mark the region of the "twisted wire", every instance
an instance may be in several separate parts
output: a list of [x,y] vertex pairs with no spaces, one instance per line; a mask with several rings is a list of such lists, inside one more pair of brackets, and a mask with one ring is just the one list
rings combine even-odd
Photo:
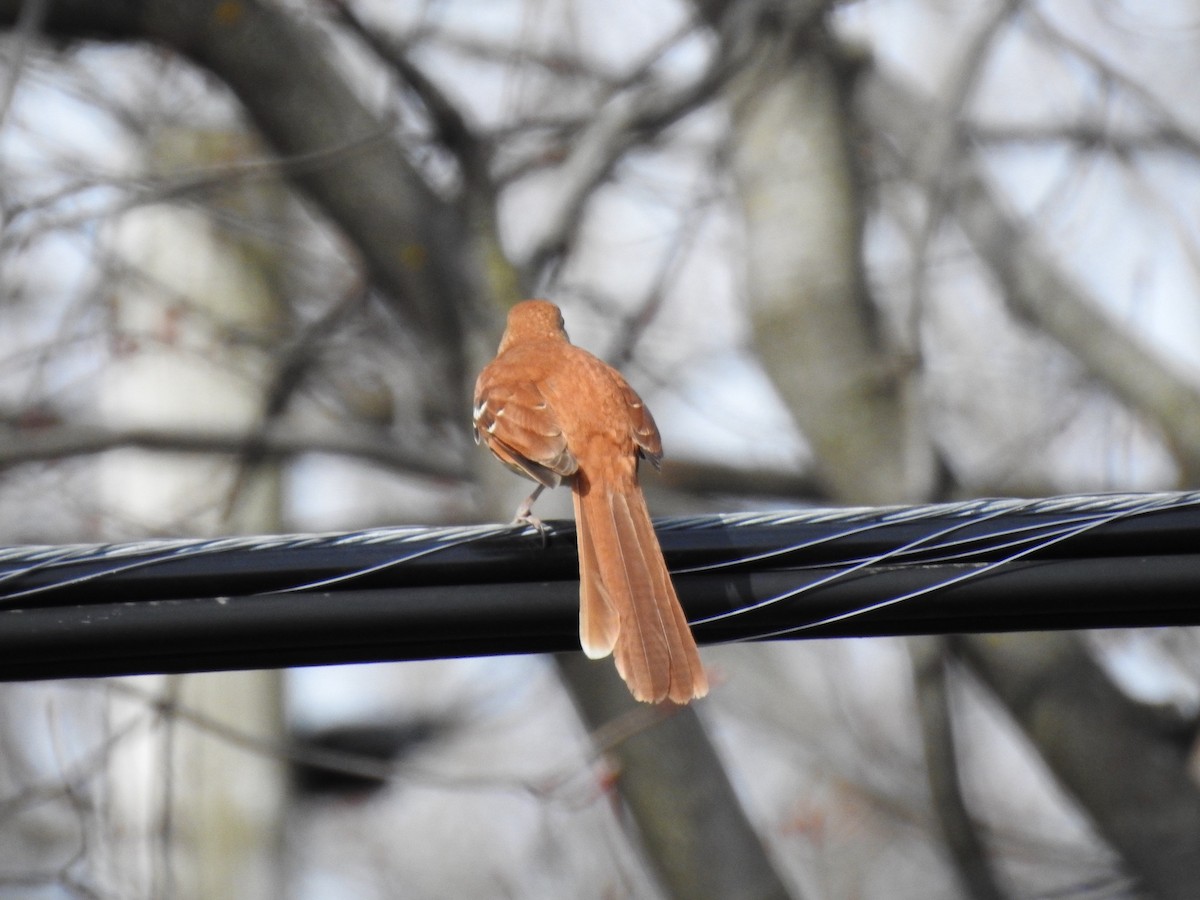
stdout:
[[[393,527],[342,533],[0,548],[0,679],[141,671],[172,671],[568,649],[576,645],[577,562],[571,523],[553,522],[545,548],[534,530],[519,526]],[[889,508],[811,509],[679,517],[655,522],[682,600],[702,643],[836,635],[934,633],[939,631],[1181,624],[1200,620],[1193,598],[1200,583],[1200,492],[1083,495],[1029,500],[995,499]]]

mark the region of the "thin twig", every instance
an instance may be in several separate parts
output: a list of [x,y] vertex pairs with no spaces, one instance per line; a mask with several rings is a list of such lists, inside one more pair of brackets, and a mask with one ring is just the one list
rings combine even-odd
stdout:
[[13,49],[7,65],[7,76],[0,91],[0,128],[6,122],[18,84],[28,59],[31,46],[41,32],[49,5],[48,0],[23,0],[15,27],[11,32],[15,37],[15,41],[11,43]]
[[266,457],[285,457],[311,453],[321,453],[354,457],[408,473],[458,481],[466,477],[466,468],[445,454],[430,454],[426,451],[403,447],[392,441],[362,439],[343,434],[309,433],[274,427],[265,432],[221,431],[197,429],[158,430],[143,428],[120,429],[81,425],[22,431],[0,443],[0,471],[20,465],[94,454],[120,448],[132,447],[169,452],[193,452],[239,454],[254,453]]

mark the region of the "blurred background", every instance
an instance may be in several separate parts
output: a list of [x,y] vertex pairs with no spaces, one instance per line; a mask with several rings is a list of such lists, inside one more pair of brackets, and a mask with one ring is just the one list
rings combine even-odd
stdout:
[[[668,456],[662,474],[644,478],[655,515],[1193,487],[1200,484],[1200,14],[1194,3],[737,0],[146,0],[140,4],[0,0],[0,544],[43,544],[506,520],[530,488],[472,444],[468,404],[475,373],[493,355],[508,305],[527,295],[559,302],[573,340],[620,367],[656,414]],[[0,898],[856,898],[1195,897],[1200,887],[1195,736],[1200,684],[1197,632],[1161,631],[763,644],[704,649],[714,691],[692,711],[665,718],[628,702],[605,668],[533,657],[12,685],[0,688]],[[568,515],[564,490],[539,502],[542,517]]]

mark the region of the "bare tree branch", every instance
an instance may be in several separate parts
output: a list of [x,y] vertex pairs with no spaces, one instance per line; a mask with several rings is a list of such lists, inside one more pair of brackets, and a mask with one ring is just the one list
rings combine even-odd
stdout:
[[473,128],[463,113],[443,90],[413,62],[406,47],[368,27],[345,0],[329,0],[340,22],[363,41],[401,80],[418,97],[428,114],[439,141],[457,160],[463,182],[458,194],[457,208],[464,234],[474,238],[482,268],[489,280],[486,286],[490,295],[505,303],[517,302],[521,293],[518,272],[502,250],[497,219],[497,185],[491,171],[492,159],[491,147]]
[[1200,791],[1187,773],[1184,747],[1146,727],[1146,715],[1113,685],[1086,652],[1076,635],[1065,633],[972,636],[957,643],[974,668],[1009,709],[1061,782],[1079,798],[1099,829],[1120,853],[1147,893],[1158,900],[1191,900],[1200,881]]
[[391,441],[359,439],[345,434],[312,434],[276,428],[246,433],[224,433],[206,430],[115,429],[80,425],[21,431],[19,440],[6,440],[0,447],[0,471],[20,465],[99,453],[125,447],[174,452],[196,452],[243,455],[256,459],[274,458],[311,453],[324,453],[352,457],[390,467],[398,471],[457,481],[465,480],[468,472],[446,455],[431,455],[419,449],[404,448]]
[[[459,313],[466,305],[473,285],[475,261],[461,219],[454,207],[435,194],[395,141],[376,139],[387,126],[361,102],[328,57],[320,40],[291,13],[261,0],[229,4],[213,0],[155,0],[93,4],[80,0],[60,0],[49,7],[43,28],[47,36],[60,39],[145,40],[161,43],[216,74],[236,95],[269,144],[283,157],[309,157],[362,141],[351,159],[292,174],[293,180],[320,205],[360,249],[369,270],[425,339],[435,383],[461,385],[466,381]],[[22,0],[0,0],[0,25],[15,24],[23,6]],[[458,404],[459,390],[437,392],[447,406]]]
[[667,294],[667,289],[688,256],[714,198],[708,194],[699,196],[688,211],[666,253],[662,255],[653,278],[646,288],[638,302],[633,305],[634,312],[630,315],[623,317],[611,350],[606,356],[607,360],[618,369],[623,368],[632,361],[637,344],[649,324],[657,314]]
[[460,111],[443,91],[410,59],[405,47],[367,26],[345,0],[329,0],[340,22],[358,37],[405,82],[419,98],[428,113],[442,144],[457,158],[465,184],[464,196],[477,197],[479,202],[493,205],[495,191],[490,179],[488,155]]
[[22,6],[14,28],[15,44],[7,65],[7,71],[0,89],[0,126],[6,121],[17,86],[23,72],[31,44],[37,39],[45,19],[49,0],[27,0]]
[[[653,727],[627,737],[612,748],[620,789],[656,865],[667,896],[681,900],[723,900],[734,897],[762,900],[787,900],[795,896],[782,881],[743,810],[694,708],[663,705],[664,718]],[[580,715],[594,733],[603,733],[606,725],[637,709],[611,666],[600,666],[578,654],[556,656],[560,674],[569,686]]]
[[973,124],[968,128],[971,142],[979,144],[1041,144],[1050,145],[1075,144],[1085,148],[1107,149],[1118,156],[1130,156],[1136,153],[1154,150],[1183,152],[1194,158],[1200,158],[1200,140],[1170,124],[1164,124],[1143,128],[1113,128],[1102,122],[1085,120],[1071,123],[1035,124],[1010,124],[996,125],[984,123]]
[[1067,35],[1042,14],[1035,3],[1027,6],[1028,19],[1046,40],[1082,61],[1108,83],[1118,87],[1133,96],[1151,117],[1158,120],[1158,128],[1174,142],[1191,148],[1193,153],[1200,152],[1200,139],[1185,126],[1148,88],[1095,52]]
[[695,496],[729,495],[748,497],[765,497],[791,499],[809,503],[823,499],[825,495],[821,485],[811,473],[799,473],[773,469],[751,469],[692,461],[667,459],[656,482],[679,493]]
[[539,274],[565,251],[578,227],[583,210],[598,185],[604,181],[625,152],[663,130],[706,101],[723,85],[743,61],[739,55],[716,53],[700,76],[682,87],[666,89],[650,83],[616,93],[576,138],[569,154],[557,171],[557,191],[530,250],[520,264],[526,283],[536,283]]
[[[990,55],[989,51],[1012,18],[1020,0],[1006,0],[999,4],[960,53],[957,65],[946,81],[949,88],[946,96],[941,99],[942,114],[934,121],[935,128],[926,136],[927,152],[930,158],[929,170],[934,176],[947,170],[961,143],[960,127],[966,110]],[[928,250],[950,200],[950,186],[940,179],[932,185],[923,219],[914,237],[911,293],[912,298],[907,331],[904,337],[911,349],[919,346],[919,323],[924,305],[928,267]]]
[[892,503],[930,495],[939,476],[938,458],[922,414],[922,401],[911,362],[893,348],[881,327],[863,268],[863,241],[866,205],[854,142],[847,67],[821,26],[796,34],[778,34],[771,19],[762,22],[754,61],[731,87],[735,131],[731,159],[746,228],[746,281],[756,346],[763,364],[814,451],[816,471],[831,497],[850,503]]
[[961,790],[947,676],[947,641],[941,637],[913,637],[907,643],[913,664],[919,714],[934,813],[941,827],[942,835],[953,859],[966,896],[976,900],[1004,900],[1006,895],[1000,887],[977,824],[968,809]]
[[[1133,335],[1113,321],[1070,275],[1043,250],[1035,234],[1001,205],[969,150],[964,149],[955,176],[955,214],[973,248],[1002,285],[1006,301],[1017,316],[1033,322],[1070,351],[1096,379],[1133,409],[1149,417],[1168,441],[1180,465],[1184,483],[1200,483],[1200,391]],[[911,91],[876,71],[865,77],[860,96],[868,116],[889,139],[880,145],[893,151],[915,179],[926,187],[943,177],[931,171],[923,152],[925,135],[933,128],[934,111]]]

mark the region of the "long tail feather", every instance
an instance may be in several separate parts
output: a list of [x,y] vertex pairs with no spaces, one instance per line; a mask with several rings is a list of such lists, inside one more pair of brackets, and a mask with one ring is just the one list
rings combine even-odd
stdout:
[[573,497],[577,527],[580,570],[580,640],[582,648],[589,658],[596,659],[602,658],[612,653],[617,641],[620,628],[620,620],[618,611],[604,586],[595,549],[592,529],[588,527],[591,517],[583,511],[579,493],[573,490]]
[[588,655],[605,655],[611,648],[619,672],[639,701],[658,702],[667,699],[682,704],[707,693],[708,686],[697,648],[671,582],[640,488],[634,483],[628,491],[584,490],[575,499],[581,570],[581,641]]

